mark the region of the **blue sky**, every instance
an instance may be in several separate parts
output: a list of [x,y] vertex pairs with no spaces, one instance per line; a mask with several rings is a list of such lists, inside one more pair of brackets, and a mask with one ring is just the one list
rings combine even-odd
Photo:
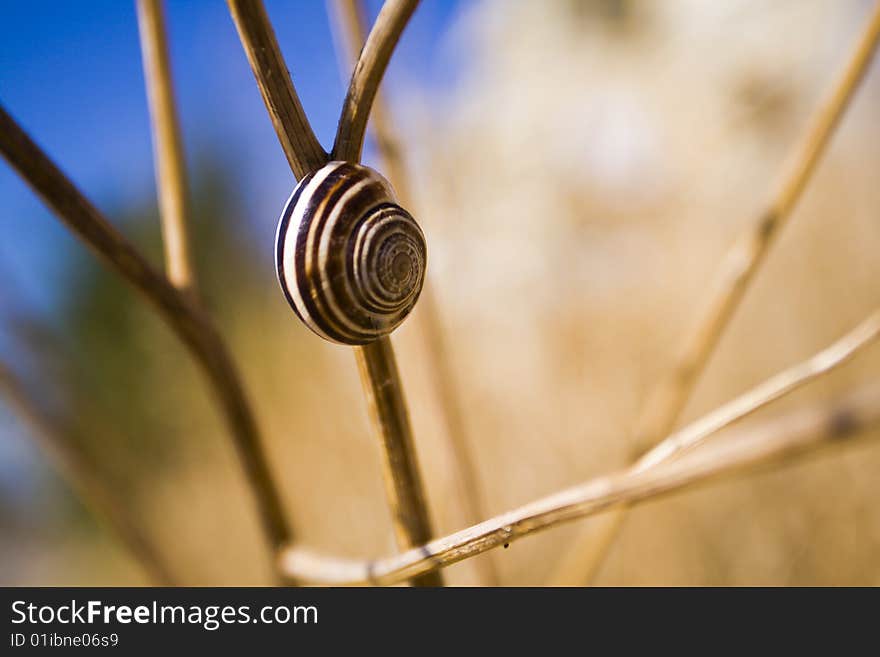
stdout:
[[[0,28],[0,101],[86,194],[112,218],[115,208],[151,200],[154,194],[151,143],[134,2],[111,0],[68,2],[33,0],[5,3]],[[189,163],[207,152],[228,162],[244,192],[249,212],[265,217],[268,233],[293,181],[265,111],[226,6],[221,0],[170,0],[165,4],[175,85]],[[64,252],[79,247],[66,237],[45,208],[4,161],[0,162],[0,229],[5,238],[0,245],[0,276],[23,286],[17,293],[45,310],[64,275]],[[267,1],[266,6],[304,106],[323,145],[330,146],[344,93],[323,0]],[[441,90],[455,80],[454,64],[442,45],[461,8],[459,0],[424,0],[408,27],[387,76],[387,86],[393,94],[396,83],[417,84],[428,92]],[[380,2],[367,2],[372,17],[378,12]],[[41,271],[39,280],[29,273]]]

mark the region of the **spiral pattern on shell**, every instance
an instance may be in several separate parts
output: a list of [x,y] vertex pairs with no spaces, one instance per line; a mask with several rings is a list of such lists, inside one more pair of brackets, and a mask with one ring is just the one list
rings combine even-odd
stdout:
[[276,238],[276,268],[279,282],[290,305],[299,318],[318,335],[330,341],[352,345],[365,344],[390,333],[402,322],[415,305],[423,284],[426,264],[426,246],[423,233],[411,215],[398,205],[388,182],[374,170],[353,163],[331,162],[302,179],[287,202],[279,222]]

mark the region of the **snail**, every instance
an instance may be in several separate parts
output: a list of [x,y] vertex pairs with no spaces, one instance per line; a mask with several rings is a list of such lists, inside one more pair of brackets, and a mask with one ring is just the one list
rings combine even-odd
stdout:
[[416,303],[424,281],[426,262],[426,243],[421,229],[409,213],[398,205],[390,184],[377,172],[365,166],[343,162],[331,162],[302,178],[289,199],[279,221],[276,237],[276,270],[280,285],[289,304],[296,314],[313,332],[330,341],[350,345],[363,345],[389,334],[403,322]]

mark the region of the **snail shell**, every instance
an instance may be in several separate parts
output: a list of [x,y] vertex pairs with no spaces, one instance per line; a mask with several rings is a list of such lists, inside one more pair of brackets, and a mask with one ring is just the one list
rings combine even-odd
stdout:
[[398,205],[389,183],[374,170],[353,163],[332,162],[302,178],[287,203],[279,221],[276,238],[276,269],[280,285],[290,305],[299,318],[318,335],[333,342],[352,345],[366,344],[390,333],[405,319],[415,305],[423,284],[426,264],[426,245],[423,233],[411,215]]

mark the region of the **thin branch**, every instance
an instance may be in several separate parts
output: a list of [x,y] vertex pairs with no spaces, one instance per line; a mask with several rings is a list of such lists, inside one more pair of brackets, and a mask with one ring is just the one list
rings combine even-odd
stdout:
[[867,432],[880,425],[880,390],[874,389],[848,397],[825,412],[809,412],[787,417],[761,429],[742,432],[731,438],[709,444],[697,451],[641,471],[631,468],[618,474],[597,478],[586,483],[560,492],[404,553],[371,561],[359,561],[329,557],[299,548],[290,548],[282,554],[281,568],[290,575],[309,583],[340,585],[391,585],[404,579],[436,570],[532,534],[572,520],[594,515],[623,504],[630,505],[647,501],[700,484],[714,482],[724,477],[776,464],[785,464],[829,446],[847,444],[857,437],[879,439],[880,432]]
[[149,301],[190,351],[201,366],[218,401],[222,407],[250,486],[255,496],[263,527],[270,545],[276,547],[289,542],[291,533],[283,512],[280,495],[273,481],[254,417],[242,387],[239,374],[223,341],[212,322],[195,299],[177,290],[163,275],[153,268],[135,248],[77,189],[0,106],[0,152],[62,221],[114,271]]
[[144,569],[154,584],[166,586],[175,584],[175,579],[157,546],[153,544],[148,534],[131,521],[131,514],[119,504],[118,497],[107,484],[107,479],[70,439],[69,432],[39,406],[28,392],[25,385],[5,363],[0,362],[0,392],[6,399],[10,408],[29,428],[38,445],[60,474],[74,490],[87,507],[105,524]]
[[[439,396],[441,416],[445,425],[445,436],[453,458],[455,479],[460,487],[466,522],[475,523],[486,516],[482,492],[468,441],[461,405],[449,366],[445,340],[432,287],[429,282],[421,292],[419,314],[415,319],[420,327],[431,374]],[[409,191],[409,181],[401,147],[393,128],[393,123],[382,93],[378,91],[374,99],[369,122],[378,145],[379,167],[391,182],[403,206],[408,208],[412,206]],[[329,0],[327,4],[339,61],[345,78],[356,64],[358,53],[365,41],[367,30],[364,6],[362,0]],[[497,585],[499,580],[497,571],[488,554],[486,559],[478,561],[477,567],[482,584]]]
[[392,54],[402,33],[417,5],[419,0],[386,0],[367,39],[354,70],[342,111],[332,152],[332,160],[358,161],[361,155],[367,123],[375,96]]
[[278,137],[295,177],[299,180],[308,173],[321,167],[327,160],[327,156],[317,139],[303,109],[284,61],[273,30],[261,0],[228,0],[228,4],[240,38]]
[[[770,202],[722,262],[719,279],[709,303],[685,343],[684,349],[649,399],[636,424],[635,443],[642,450],[648,449],[675,426],[722,335],[780,230],[787,222],[829,141],[854,95],[869,66],[880,39],[880,2],[875,8],[842,73],[814,114],[803,136],[792,152],[788,165],[770,197]],[[588,568],[578,573],[569,573],[565,576],[568,581],[589,581],[600,565],[605,551],[590,548],[593,533],[588,527],[582,540],[575,540],[572,550],[584,550],[594,552],[600,558],[592,560]],[[622,517],[617,523],[607,523],[607,535],[602,534],[595,540],[609,546],[613,544],[613,536],[622,525]]]
[[[407,409],[390,339],[384,337],[355,350],[374,429],[382,445],[385,485],[398,545],[404,550],[426,542],[432,537],[431,523],[416,456]],[[419,586],[441,586],[443,583],[439,573],[430,573],[413,579],[412,584]]]
[[137,7],[144,72],[151,117],[156,181],[165,254],[166,274],[171,283],[182,290],[195,291],[195,279],[187,232],[188,210],[188,191],[184,153],[175,102],[169,59],[163,7],[161,0],[138,0]]

